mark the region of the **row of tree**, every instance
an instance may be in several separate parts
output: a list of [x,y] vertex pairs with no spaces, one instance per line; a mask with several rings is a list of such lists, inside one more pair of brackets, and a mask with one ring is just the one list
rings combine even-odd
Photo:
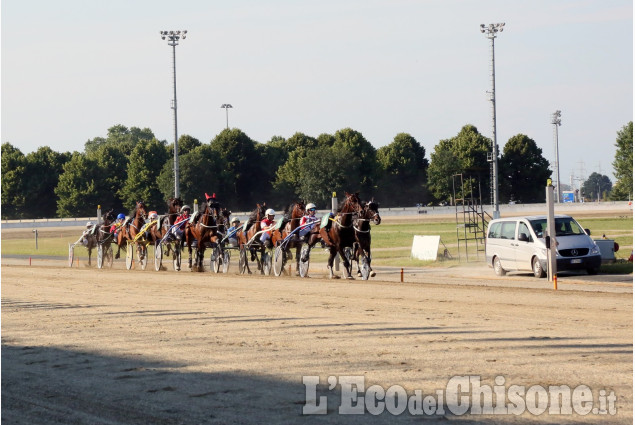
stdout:
[[[389,145],[375,149],[360,132],[347,128],[332,134],[322,134],[315,138],[298,132],[288,139],[276,136],[266,143],[257,143],[237,128],[224,130],[207,144],[187,135],[181,136],[178,143],[180,163],[180,196],[188,202],[201,198],[205,192],[215,192],[225,207],[236,210],[251,210],[258,201],[280,208],[296,199],[304,199],[325,208],[329,207],[332,192],[359,191],[364,198],[376,197],[384,207],[450,202],[457,198],[480,197],[483,203],[489,203],[491,140],[479,133],[476,127],[466,124],[454,138],[439,141],[427,161],[424,147],[411,135],[400,132]],[[2,143],[2,215],[4,219],[82,216],[93,215],[97,205],[119,211],[133,209],[136,200],[141,200],[161,212],[174,191],[173,146],[157,139],[151,130],[117,125],[108,130],[107,138],[97,137],[86,142],[83,152],[57,153],[46,146],[26,155],[9,143]],[[519,134],[507,140],[499,160],[500,201],[544,202],[544,185],[551,172],[540,148],[526,135]],[[618,133],[616,158],[614,164],[618,181],[609,193],[613,199],[627,199],[632,193],[632,121]]]

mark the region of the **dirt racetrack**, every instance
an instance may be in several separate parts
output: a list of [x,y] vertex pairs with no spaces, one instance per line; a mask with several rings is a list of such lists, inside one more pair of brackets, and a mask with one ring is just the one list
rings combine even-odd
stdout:
[[[124,270],[118,262],[113,270],[65,267],[63,261],[38,260],[30,268],[24,260],[2,259],[2,424],[139,424],[400,423],[633,423],[632,282],[587,282],[576,276],[564,278],[558,292],[528,276],[497,278],[486,268],[469,266],[464,269],[416,274],[406,271],[406,283],[400,283],[396,271],[381,270],[374,281],[326,280],[316,271],[311,279],[229,275]],[[504,386],[588,386],[594,394],[593,406],[605,411],[598,401],[603,393],[616,395],[616,415],[530,415],[455,415],[447,398],[431,416],[406,411],[397,417],[385,410],[380,416],[338,414],[342,398],[340,385],[329,391],[328,377],[364,376],[366,389],[375,383],[385,389],[398,384],[411,395],[417,390],[430,396],[446,389],[452,376],[479,375],[483,385],[494,386],[497,375],[504,377]],[[302,415],[308,394],[302,376],[319,376],[318,397],[327,396],[327,415]]]

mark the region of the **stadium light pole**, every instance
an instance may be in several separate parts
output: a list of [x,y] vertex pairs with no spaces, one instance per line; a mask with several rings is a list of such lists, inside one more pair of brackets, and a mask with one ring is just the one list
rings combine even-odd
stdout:
[[221,105],[221,108],[224,108],[226,111],[226,126],[227,130],[229,128],[228,123],[228,109],[234,107],[230,104],[225,104]]
[[558,128],[561,124],[561,111],[557,110],[552,114],[552,118],[551,122],[554,126],[554,137],[555,159],[555,167],[556,175],[556,190],[557,198],[556,202],[559,203],[561,202],[561,188],[560,181],[559,158],[558,131]]
[[496,107],[495,84],[495,58],[494,41],[497,32],[502,32],[506,23],[497,23],[487,25],[480,24],[480,32],[486,34],[487,38],[491,40],[491,86],[490,99],[492,106],[492,128],[493,134],[491,166],[491,196],[494,209],[493,215],[495,219],[500,217],[499,204],[498,171],[498,150],[496,128]]
[[175,198],[180,197],[179,184],[179,168],[178,145],[177,114],[177,102],[176,79],[176,70],[175,49],[178,44],[180,39],[186,39],[187,30],[182,31],[160,31],[161,37],[163,40],[168,39],[168,46],[172,46],[173,54],[173,99],[172,104],[174,128],[174,174],[175,182],[174,180]]

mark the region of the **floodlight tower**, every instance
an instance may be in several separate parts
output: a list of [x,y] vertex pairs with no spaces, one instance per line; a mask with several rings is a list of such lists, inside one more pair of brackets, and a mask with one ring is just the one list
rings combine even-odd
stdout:
[[552,118],[551,122],[554,126],[554,139],[555,157],[555,161],[556,181],[556,185],[557,203],[561,203],[561,188],[560,181],[559,158],[558,131],[558,128],[561,124],[561,111],[557,110],[552,114]]
[[234,107],[230,104],[225,104],[221,105],[221,108],[224,108],[226,111],[226,126],[227,130],[229,128],[228,123],[228,109]]
[[187,30],[182,31],[160,31],[160,35],[163,40],[168,39],[168,46],[172,46],[173,54],[173,99],[172,103],[174,127],[174,178],[175,198],[180,197],[179,188],[179,168],[178,145],[177,114],[177,102],[176,79],[176,72],[175,49],[178,44],[180,39],[186,39]]
[[490,99],[492,106],[492,125],[493,137],[491,157],[491,197],[494,208],[493,215],[495,219],[500,217],[499,205],[498,164],[498,150],[496,130],[496,108],[495,85],[495,59],[494,40],[498,32],[502,32],[506,23],[496,23],[487,25],[481,24],[480,27],[481,33],[485,33],[487,38],[491,40],[491,86]]

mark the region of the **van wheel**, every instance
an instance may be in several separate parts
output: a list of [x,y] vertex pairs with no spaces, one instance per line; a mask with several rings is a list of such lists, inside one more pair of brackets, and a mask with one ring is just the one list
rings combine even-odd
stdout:
[[544,278],[546,275],[546,273],[542,266],[538,257],[534,257],[533,259],[532,266],[533,273],[536,278]]
[[589,268],[588,270],[587,268],[587,273],[590,275],[597,275],[599,271],[597,268]]
[[494,270],[497,276],[505,276],[506,274],[506,270],[503,269],[499,259],[498,257],[494,257],[493,264]]

